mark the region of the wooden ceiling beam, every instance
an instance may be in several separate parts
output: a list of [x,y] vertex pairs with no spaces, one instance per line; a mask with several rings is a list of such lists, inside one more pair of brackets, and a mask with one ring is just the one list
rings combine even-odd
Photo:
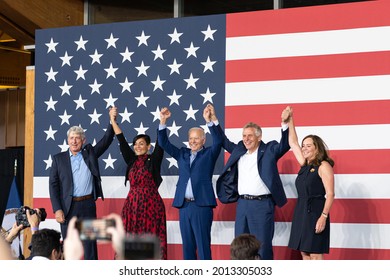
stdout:
[[32,1],[18,0],[2,0],[0,3],[0,30],[4,31],[9,35],[19,41],[24,45],[34,44],[35,38],[35,30],[40,29],[60,27],[82,25],[84,16],[84,0],[69,0],[65,1],[61,0],[36,0]]
[[13,38],[22,45],[25,45],[34,44],[35,38],[33,34],[35,33],[30,33],[26,30],[24,30],[13,22],[11,21],[2,14],[0,14],[0,29],[6,33],[8,35]]

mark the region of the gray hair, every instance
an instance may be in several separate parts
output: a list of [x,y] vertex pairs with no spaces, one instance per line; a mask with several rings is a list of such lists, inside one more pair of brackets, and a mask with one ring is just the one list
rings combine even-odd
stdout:
[[188,134],[189,136],[191,132],[197,130],[201,132],[201,136],[203,140],[204,138],[205,140],[206,136],[205,132],[202,128],[198,127],[193,127],[189,129]]
[[67,136],[68,138],[71,132],[72,134],[72,132],[78,135],[80,135],[82,141],[83,140],[86,138],[85,133],[85,131],[79,126],[72,126],[67,132]]
[[250,128],[254,128],[255,130],[255,134],[257,137],[262,135],[262,130],[260,126],[255,123],[251,122],[247,123],[243,128],[243,129]]

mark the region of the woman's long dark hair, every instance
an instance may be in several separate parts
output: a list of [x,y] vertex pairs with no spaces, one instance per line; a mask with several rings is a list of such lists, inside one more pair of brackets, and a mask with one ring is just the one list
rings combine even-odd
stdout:
[[[307,135],[302,141],[302,146],[305,139],[310,138],[313,140],[313,143],[316,148],[318,153],[316,155],[314,159],[311,163],[313,165],[317,166],[321,165],[322,160],[323,161],[327,161],[333,168],[334,164],[334,159],[330,158],[328,152],[328,148],[324,141],[318,136],[316,135]],[[306,162],[306,166],[308,164],[307,160]]]

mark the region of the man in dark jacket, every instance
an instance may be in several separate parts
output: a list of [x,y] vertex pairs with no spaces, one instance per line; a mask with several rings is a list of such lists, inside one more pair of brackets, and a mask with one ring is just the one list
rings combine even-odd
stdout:
[[176,187],[175,195],[172,205],[179,209],[179,222],[181,234],[183,242],[183,257],[187,260],[193,260],[198,258],[204,260],[208,260],[212,258],[211,253],[211,229],[213,218],[213,208],[217,205],[212,182],[213,171],[218,157],[221,151],[221,135],[218,131],[219,125],[218,120],[214,119],[213,122],[210,118],[210,111],[212,107],[210,104],[205,107],[203,115],[206,121],[213,139],[213,144],[208,147],[204,147],[206,139],[204,131],[199,127],[195,127],[190,129],[188,134],[189,138],[189,148],[179,148],[170,143],[167,134],[166,121],[172,115],[168,108],[163,108],[160,113],[160,123],[158,135],[158,141],[160,146],[170,155],[177,160],[179,171],[179,178]]
[[230,142],[221,129],[220,132],[224,137],[223,148],[231,154],[217,182],[217,193],[219,200],[223,203],[228,203],[237,202],[235,226],[235,237],[245,233],[253,234],[260,241],[262,245],[259,252],[261,259],[266,260],[273,259],[272,241],[274,233],[274,218],[275,204],[280,207],[287,203],[286,195],[279,174],[277,166],[277,162],[290,148],[288,141],[288,127],[287,123],[290,116],[288,111],[284,110],[282,114],[282,137],[279,143],[273,140],[265,144],[262,140],[262,129],[256,124],[251,122],[245,125],[243,129],[242,140],[237,144]]
[[[67,134],[69,149],[68,151],[59,153],[53,156],[53,161],[50,173],[49,184],[50,197],[56,221],[60,223],[62,236],[65,240],[69,220],[74,216],[81,218],[96,218],[96,207],[95,202],[99,196],[104,199],[101,183],[101,178],[99,168],[98,159],[108,148],[112,142],[114,137],[114,132],[110,123],[102,139],[94,146],[87,144],[83,146],[86,142],[84,130],[80,127],[74,126],[69,129]],[[97,246],[96,241],[84,241],[84,259],[97,260]],[[111,108],[109,114],[117,115],[116,108]]]

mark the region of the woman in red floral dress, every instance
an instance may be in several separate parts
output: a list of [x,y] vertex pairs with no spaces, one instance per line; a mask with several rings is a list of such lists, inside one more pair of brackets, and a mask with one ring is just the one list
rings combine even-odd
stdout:
[[130,183],[130,189],[124,204],[121,215],[126,232],[139,235],[146,234],[152,234],[157,236],[160,240],[161,252],[161,259],[167,259],[167,247],[166,218],[165,207],[162,199],[158,191],[158,188],[162,181],[160,170],[164,152],[157,142],[152,153],[148,154],[151,145],[150,136],[143,134],[135,136],[133,140],[133,147],[134,151],[131,149],[115,119],[111,119],[112,124],[117,138],[120,144],[120,149],[127,166],[125,185],[128,179]]

